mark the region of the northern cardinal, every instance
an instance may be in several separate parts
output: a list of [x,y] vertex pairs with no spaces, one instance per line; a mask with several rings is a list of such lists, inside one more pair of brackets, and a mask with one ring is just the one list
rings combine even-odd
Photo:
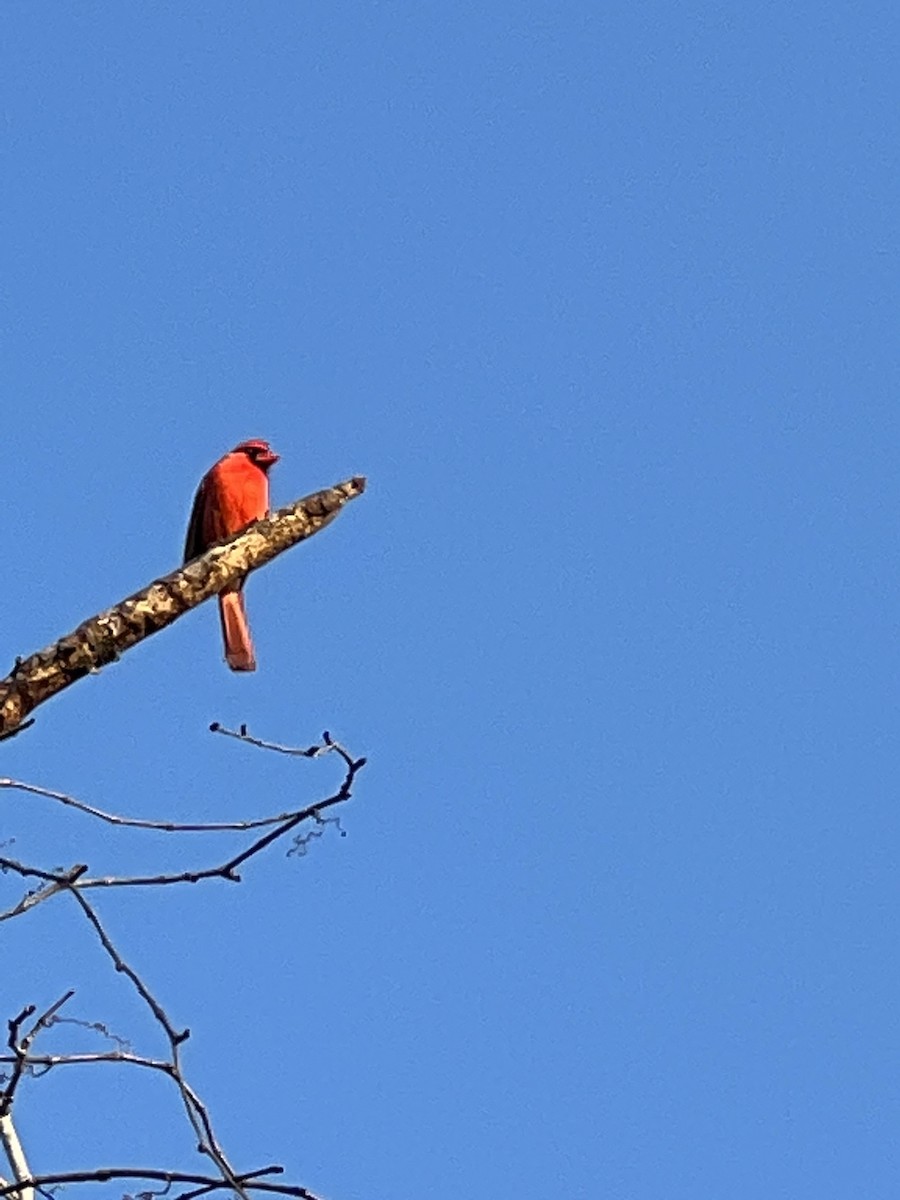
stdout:
[[[213,544],[234,535],[253,522],[267,515],[269,504],[269,470],[279,458],[266,441],[254,439],[242,442],[217,462],[202,479],[194,501],[185,543],[184,561],[188,562],[202,554]],[[220,593],[218,598],[226,661],[233,671],[252,671],[256,669],[256,660],[247,620],[241,581]]]

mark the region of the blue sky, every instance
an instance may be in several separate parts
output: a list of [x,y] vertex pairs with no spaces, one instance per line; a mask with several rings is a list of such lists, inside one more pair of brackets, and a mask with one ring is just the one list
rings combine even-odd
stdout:
[[[244,885],[101,897],[110,929],[191,1038],[186,1065],[241,1168],[282,1161],[290,1179],[337,1200],[558,1195],[616,1200],[895,1197],[898,1188],[897,711],[898,648],[897,12],[887,5],[257,3],[54,6],[40,1],[5,6],[0,119],[5,582],[0,621],[7,664],[176,565],[194,488],[209,464],[243,437],[267,437],[283,456],[272,475],[275,505],[359,472],[371,485],[333,527],[252,578],[246,590],[261,669],[243,678],[223,668],[213,607],[194,613],[41,709],[35,728],[1,748],[0,772],[135,815],[215,820],[275,812],[335,787],[336,763],[289,763],[209,735],[212,719],[304,746],[328,728],[369,761],[343,825],[299,862],[276,853],[248,868]],[[49,1076],[20,1097],[19,1116],[35,1170],[130,1162],[197,1165],[171,1092],[112,1071]],[[58,901],[5,926],[1,1016],[78,988],[71,1012],[158,1051],[158,1036],[75,914]],[[6,792],[3,828],[19,857],[49,866],[86,860],[94,873],[209,861],[221,848],[124,833]]]

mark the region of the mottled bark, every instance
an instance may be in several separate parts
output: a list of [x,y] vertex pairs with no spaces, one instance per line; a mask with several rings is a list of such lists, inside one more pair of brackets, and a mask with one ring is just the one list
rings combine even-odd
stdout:
[[213,548],[200,557],[86,621],[55,643],[16,663],[9,676],[0,681],[0,740],[19,731],[34,708],[76,681],[116,660],[122,652],[162,629],[239,578],[260,567],[290,547],[318,532],[336,516],[345,503],[365,491],[365,478],[357,477],[306,497],[253,524],[248,530]]

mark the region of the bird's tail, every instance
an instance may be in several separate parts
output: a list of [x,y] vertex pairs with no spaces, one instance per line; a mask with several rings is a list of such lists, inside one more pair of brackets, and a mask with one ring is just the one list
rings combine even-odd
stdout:
[[226,661],[231,670],[238,671],[254,671],[256,667],[255,654],[248,624],[242,591],[220,593],[219,606]]

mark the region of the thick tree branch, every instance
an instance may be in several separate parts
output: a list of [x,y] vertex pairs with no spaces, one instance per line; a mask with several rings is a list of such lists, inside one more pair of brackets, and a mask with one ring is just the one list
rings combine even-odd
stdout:
[[253,524],[249,529],[115,605],[82,623],[76,630],[28,658],[18,660],[10,675],[0,681],[0,740],[13,735],[23,728],[30,713],[40,704],[89,673],[94,673],[118,658],[121,653],[175,621],[187,611],[219,593],[225,587],[274,559],[277,555],[324,528],[348,501],[362,494],[366,479],[356,477],[304,498]]

